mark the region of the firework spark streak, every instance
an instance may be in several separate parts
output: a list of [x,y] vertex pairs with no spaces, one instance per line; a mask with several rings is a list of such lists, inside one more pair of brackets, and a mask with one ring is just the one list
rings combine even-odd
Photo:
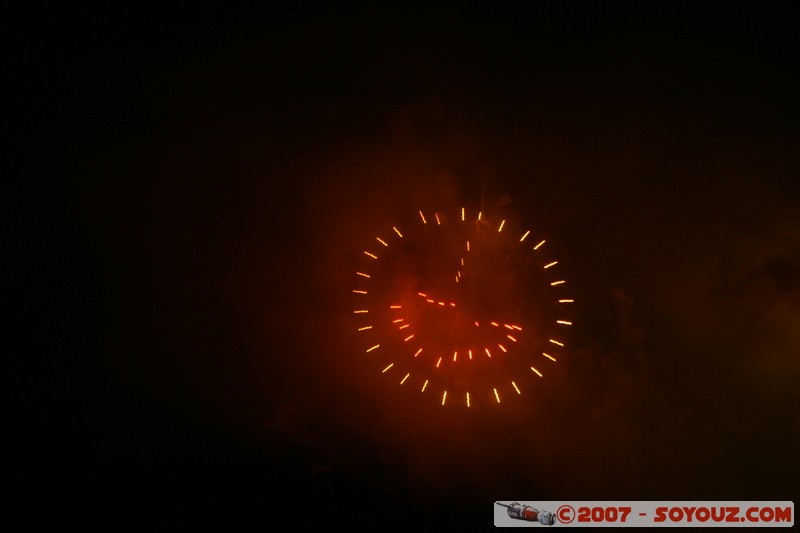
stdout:
[[[424,397],[432,394],[443,408],[501,406],[515,398],[535,393],[537,383],[560,358],[568,355],[566,334],[574,325],[567,314],[574,302],[561,263],[551,256],[552,249],[537,231],[516,226],[513,221],[481,212],[460,208],[457,212],[420,210],[394,226],[377,228],[379,237],[367,237],[352,290],[354,328],[363,342],[364,357],[370,359],[387,384],[409,385]],[[460,398],[464,400],[447,403],[448,391]]]

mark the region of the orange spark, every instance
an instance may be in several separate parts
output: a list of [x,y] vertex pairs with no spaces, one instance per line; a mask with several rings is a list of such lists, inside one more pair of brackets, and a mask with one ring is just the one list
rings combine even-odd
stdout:
[[366,326],[364,327],[358,328],[358,331],[362,331],[367,330],[372,328],[372,326]]
[[564,344],[558,341],[551,339],[549,339],[549,343],[550,342],[559,346],[564,346]]
[[388,244],[379,237],[376,237],[376,238],[378,241],[379,242],[385,246],[389,247],[388,246]]
[[547,241],[543,240],[540,242],[535,246],[534,246],[533,250],[536,250],[544,244]]
[[435,303],[434,300],[430,299],[426,299],[426,302],[431,303]]
[[543,355],[551,360],[555,362],[556,360],[555,358],[548,354],[543,352],[542,355]]
[[463,206],[461,209],[461,220],[464,221],[465,219],[465,209]]
[[427,297],[427,295],[421,292],[418,292],[418,295],[422,297]]
[[395,227],[391,228],[398,234],[398,236],[402,238],[403,236],[399,230]]
[[556,281],[551,283],[550,285],[553,286],[564,284],[566,282],[563,280],[559,280],[561,281]]
[[494,394],[496,398],[498,404],[499,402],[500,404],[500,400],[499,395],[496,388],[494,388]]
[[446,405],[445,404],[447,393],[447,391],[444,391],[442,402],[442,405]]
[[400,305],[392,305],[391,304],[390,309],[399,309],[403,307]]
[[426,224],[426,220],[422,212],[423,211],[419,211],[419,213],[421,217],[423,223]]
[[382,372],[383,373],[384,373],[390,369],[393,365],[393,363],[392,363],[386,367]]
[[436,366],[437,368],[439,367],[442,360],[442,357],[440,357],[437,362]]
[[557,264],[558,262],[559,261],[554,261],[548,264],[543,267],[545,269],[547,269]]
[[412,338],[414,337],[413,333],[412,335],[410,335],[404,339],[404,342],[406,342]]
[[477,220],[480,221],[482,217],[482,212],[479,212],[478,215]]
[[404,321],[404,319],[403,318],[399,318],[394,320],[393,319],[392,323],[398,323]]
[[515,383],[516,382],[512,381],[512,385],[518,394],[522,394],[521,393],[519,389]]
[[528,235],[530,234],[530,230],[527,230],[524,235],[520,238],[520,242],[523,242]]
[[470,244],[468,240],[466,242],[466,249],[468,253],[470,250]]
[[364,251],[364,255],[365,254],[370,257],[374,259],[377,259],[377,256],[367,251]]
[[455,362],[457,358],[457,352],[455,352],[453,357],[453,361]]
[[354,313],[368,313],[368,310],[355,310]]
[[470,406],[469,391],[468,393],[467,391],[466,396],[466,403],[469,408]]
[[561,299],[557,301],[560,303],[572,303],[575,301],[572,299]]
[[424,391],[428,383],[428,380],[426,380],[422,387],[421,392],[425,392]]
[[438,213],[435,213],[435,218],[438,226],[439,225],[441,224],[440,220],[438,216]]
[[438,305],[443,306],[445,305],[445,302],[440,301],[439,300]]
[[505,222],[505,220],[504,220],[502,221],[501,222],[501,223],[499,227],[498,232],[501,232],[504,226]]
[[559,324],[566,325],[572,325],[572,322],[568,321],[560,320],[555,321]]
[[370,276],[368,274],[360,272],[356,272],[356,274],[361,276],[363,277],[370,278]]
[[397,329],[404,329],[410,327],[410,325],[409,324],[405,324],[401,326]]
[[514,342],[517,342],[517,339],[510,335],[506,335],[508,338]]
[[378,348],[381,345],[376,345],[366,350],[367,354],[368,353]]
[[499,324],[495,322],[490,322],[491,325],[497,327],[499,327]]
[[542,377],[542,375],[538,370],[533,367],[530,367],[532,371],[538,375],[540,377]]
[[367,294],[367,291],[359,290],[354,290],[351,292],[358,294]]
[[416,357],[424,350],[421,348],[420,347],[414,355],[414,357]]
[[507,351],[505,347],[503,345],[499,344],[498,343],[498,347],[505,353],[507,353]]
[[490,352],[488,348],[485,348],[485,351],[488,357],[490,358],[492,357]]
[[472,353],[471,349],[469,351],[468,349],[468,354],[470,361],[472,358]]
[[402,385],[407,379],[410,375],[410,373],[407,373],[403,379],[401,380],[400,384]]

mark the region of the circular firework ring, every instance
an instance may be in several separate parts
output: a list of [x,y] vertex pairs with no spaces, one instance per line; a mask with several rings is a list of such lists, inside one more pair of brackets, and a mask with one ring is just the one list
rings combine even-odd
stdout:
[[491,222],[480,212],[472,216],[463,208],[452,217],[444,213],[419,211],[413,219],[391,228],[376,237],[361,256],[363,263],[355,274],[353,297],[357,300],[353,314],[367,354],[383,377],[415,392],[433,396],[440,405],[456,403],[468,407],[483,403],[497,404],[509,397],[521,396],[531,389],[565,353],[567,332],[572,323],[567,313],[573,300],[568,291],[567,283],[559,274],[559,263],[548,252],[547,240],[533,236],[531,231],[513,227],[504,220]]

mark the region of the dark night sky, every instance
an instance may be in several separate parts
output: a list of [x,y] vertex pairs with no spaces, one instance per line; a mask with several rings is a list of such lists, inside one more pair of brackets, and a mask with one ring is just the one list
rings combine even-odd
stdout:
[[[281,524],[315,527],[355,523],[377,527],[431,521],[491,527],[494,500],[666,499],[679,500],[788,500],[797,495],[800,376],[800,87],[795,56],[797,13],[761,10],[718,13],[710,9],[566,7],[544,2],[524,12],[451,3],[434,9],[309,7],[257,12],[129,12],[65,11],[22,22],[28,39],[19,43],[26,73],[19,82],[34,150],[23,186],[37,208],[11,207],[21,226],[28,294],[23,312],[37,327],[27,344],[35,368],[10,476],[27,523],[69,523],[104,529],[159,529],[186,524],[234,529]],[[477,205],[482,192],[490,206],[509,198],[515,214],[550,234],[579,296],[572,355],[525,405],[455,415],[382,384],[364,362],[349,317],[352,257],[376,228],[420,205]]]

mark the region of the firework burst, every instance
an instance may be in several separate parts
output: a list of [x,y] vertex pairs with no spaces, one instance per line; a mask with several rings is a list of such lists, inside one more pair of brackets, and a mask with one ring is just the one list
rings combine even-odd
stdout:
[[365,357],[376,360],[380,378],[402,388],[435,397],[441,406],[460,404],[467,408],[481,404],[500,404],[508,398],[526,396],[568,350],[567,331],[574,325],[568,314],[573,302],[567,281],[560,275],[561,263],[548,253],[547,241],[526,228],[516,228],[506,220],[493,220],[481,211],[471,216],[465,207],[455,214],[419,210],[413,219],[391,227],[374,237],[363,253],[364,262],[355,273],[353,293],[355,329],[363,340]]

